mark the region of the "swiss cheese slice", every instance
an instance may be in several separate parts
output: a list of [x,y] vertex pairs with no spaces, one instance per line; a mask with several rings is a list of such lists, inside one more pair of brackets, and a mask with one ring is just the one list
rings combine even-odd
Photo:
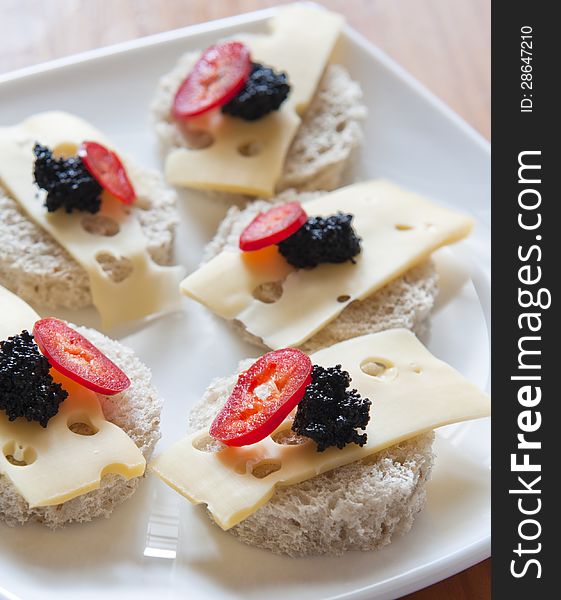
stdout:
[[[99,132],[79,118],[59,111],[37,114],[14,127],[0,129],[0,181],[31,219],[53,237],[88,273],[93,301],[101,316],[104,328],[110,328],[123,322],[139,319],[148,315],[173,309],[179,306],[177,285],[181,278],[182,268],[160,266],[152,260],[147,250],[147,243],[138,220],[130,208],[104,192],[102,207],[94,218],[108,218],[117,224],[118,232],[114,235],[106,236],[89,233],[83,226],[84,213],[76,212],[69,214],[61,210],[49,214],[44,205],[45,192],[35,185],[33,175],[34,155],[32,149],[36,142],[72,154],[83,140],[91,140],[110,145]],[[114,281],[103,269],[98,259],[108,255],[125,262],[132,270],[124,280]],[[138,188],[133,175],[132,182]]]
[[34,324],[40,317],[31,307],[17,296],[2,286],[0,286],[0,341],[5,340],[9,337],[21,333],[24,329],[31,333]]
[[[69,395],[61,404],[58,413],[50,419],[46,429],[39,424],[20,418],[10,422],[4,412],[0,409],[0,475],[6,476],[23,498],[33,507],[46,506],[59,504],[98,488],[102,477],[113,472],[128,479],[142,475],[145,470],[145,459],[133,441],[117,426],[105,420],[97,394],[53,371],[53,378],[62,385]],[[25,330],[31,332],[34,324],[40,317],[23,301],[0,286],[0,339],[4,340]],[[72,431],[69,427],[79,423],[86,424],[94,435],[81,435]]]
[[[249,253],[225,251],[188,276],[180,285],[182,293],[200,302],[222,317],[241,321],[250,333],[262,339],[267,346],[274,349],[301,344],[332,320],[353,300],[363,300],[425,259],[439,247],[460,240],[470,232],[472,225],[471,218],[433,203],[386,181],[370,181],[349,186],[307,202],[305,208],[308,215],[328,215],[343,211],[354,215],[353,226],[361,239],[362,250],[353,263],[324,264],[312,269],[293,269],[275,248]],[[253,292],[260,284],[284,279],[282,295],[275,303],[263,303],[254,297]]]
[[[352,444],[341,450],[333,447],[319,454],[312,440],[300,445],[284,445],[274,441],[275,434],[255,444],[239,448],[230,447],[217,451],[205,451],[205,442],[209,437],[206,429],[185,437],[153,460],[149,468],[165,482],[195,504],[205,503],[219,526],[225,529],[232,527],[253,513],[271,497],[276,486],[295,484],[325,472],[361,459],[402,441],[444,425],[490,415],[490,399],[450,366],[434,357],[409,330],[395,329],[351,339],[311,355],[312,363],[328,367],[340,364],[352,377],[351,386],[372,400],[371,418],[366,430],[368,442],[362,447]],[[277,433],[290,429],[290,420],[278,427]]]
[[181,186],[236,192],[267,197],[273,195],[276,183],[280,177],[288,150],[301,122],[301,117],[311,100],[339,35],[343,20],[341,16],[309,5],[296,4],[282,9],[269,21],[270,33],[236,36],[236,40],[243,42],[250,49],[252,60],[287,73],[291,89],[289,96],[279,109],[260,119],[252,122],[226,115],[216,115],[211,119],[204,117],[190,120],[190,128],[209,132],[214,140],[211,145],[202,149],[179,148],[170,152],[165,161],[165,174],[170,183]]

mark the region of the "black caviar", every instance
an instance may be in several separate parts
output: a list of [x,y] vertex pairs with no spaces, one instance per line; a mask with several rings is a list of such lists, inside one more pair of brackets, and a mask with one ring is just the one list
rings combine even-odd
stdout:
[[346,390],[350,386],[351,378],[348,372],[342,370],[340,365],[328,368],[314,365],[312,373],[312,383],[307,386],[305,394],[298,406],[292,429],[298,434],[313,439],[317,445],[317,451],[321,452],[332,445],[341,449],[350,442],[363,446],[367,441],[367,433],[359,434],[356,430],[365,428],[369,422],[371,401],[367,398],[362,398],[356,389]]
[[361,249],[360,244],[361,239],[357,236],[352,226],[353,215],[340,213],[326,217],[309,217],[304,225],[293,234],[278,244],[279,250],[289,263],[298,268],[312,268],[321,263],[342,263],[348,261],[354,262],[353,257],[360,253]]
[[278,110],[289,94],[290,89],[285,72],[276,72],[270,68],[257,63],[252,63],[252,69],[249,77],[241,91],[229,102],[222,107],[222,112],[234,116],[250,121],[257,120],[270,112]]
[[59,404],[69,395],[59,383],[54,382],[49,372],[50,365],[46,357],[41,354],[36,343],[28,331],[24,330],[21,334],[9,338],[5,341],[0,341],[0,410],[5,411],[10,421],[14,420],[19,417],[24,417],[29,421],[37,421],[45,428],[49,419],[59,411]]
[[80,157],[76,156],[65,158],[54,158],[51,149],[36,143],[33,150],[36,157],[34,169],[34,177],[38,186],[47,191],[46,206],[49,213],[63,207],[68,214],[75,210],[93,213],[100,211],[102,187],[88,171]]

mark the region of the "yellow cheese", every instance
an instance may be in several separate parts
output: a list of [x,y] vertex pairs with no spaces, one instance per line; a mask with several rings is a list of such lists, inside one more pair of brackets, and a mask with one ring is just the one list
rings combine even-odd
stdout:
[[[366,430],[368,438],[366,446],[348,445],[343,449],[331,448],[319,454],[311,440],[301,445],[283,445],[274,441],[275,434],[253,445],[240,448],[227,448],[217,451],[204,451],[205,442],[209,437],[206,429],[188,436],[154,459],[149,468],[165,482],[195,504],[205,503],[219,526],[225,529],[232,527],[253,513],[271,497],[276,486],[295,484],[335,468],[354,462],[402,441],[444,425],[487,416],[490,411],[489,398],[450,366],[432,356],[409,330],[394,329],[349,340],[312,354],[312,363],[328,367],[339,364],[351,374],[353,387],[363,396],[372,399],[371,418]],[[277,428],[277,433],[290,429],[290,420]]]
[[[323,264],[313,269],[294,269],[275,251],[252,259],[251,253],[223,252],[184,280],[180,288],[183,293],[203,304],[222,317],[241,321],[249,332],[262,339],[267,346],[274,349],[301,344],[339,315],[348,303],[366,298],[426,258],[439,247],[459,240],[468,234],[472,226],[471,218],[432,203],[385,181],[372,181],[348,186],[306,203],[307,215],[327,215],[342,211],[354,214],[353,226],[361,239],[362,251],[356,258],[356,263]],[[254,289],[263,283],[284,280],[282,296],[275,303],[264,303],[253,297]]]
[[237,318],[255,301],[251,292],[261,285],[269,282],[282,281],[295,270],[278,251],[277,246],[271,246],[261,250],[246,253],[236,252],[223,252],[185,279],[181,284],[180,288],[183,293],[208,307],[219,316],[229,319]]
[[[115,235],[107,236],[91,234],[83,227],[84,213],[75,212],[70,215],[61,210],[49,214],[44,205],[45,192],[36,186],[33,179],[34,156],[32,150],[34,143],[39,142],[52,148],[74,152],[83,140],[94,140],[108,145],[102,135],[82,120],[66,113],[48,112],[30,118],[15,127],[0,129],[0,181],[32,220],[54,238],[88,272],[93,302],[101,316],[104,327],[109,328],[121,323],[178,307],[177,285],[181,277],[181,268],[160,266],[153,262],[146,248],[147,243],[138,220],[130,209],[104,192],[102,207],[96,218],[110,218],[119,230]],[[98,259],[109,254],[133,269],[124,280],[114,281],[103,269]]]
[[5,288],[0,285],[0,340],[4,340],[13,335],[18,334],[25,330],[31,333],[35,322],[40,318],[34,310],[17,296]]
[[236,40],[242,41],[249,49],[253,60],[287,73],[292,90],[280,109],[256,121],[251,122],[225,115],[192,119],[189,126],[193,129],[210,133],[214,141],[208,148],[195,150],[182,148],[173,150],[166,158],[165,173],[169,182],[180,186],[236,192],[267,197],[273,195],[275,185],[281,174],[287,152],[300,124],[302,115],[310,102],[339,35],[343,20],[339,15],[312,6],[294,5],[282,9],[269,21],[271,32],[267,34],[236,36]]
[[[62,402],[58,413],[50,419],[47,429],[21,418],[10,422],[4,412],[0,410],[0,475],[6,476],[31,507],[55,505],[69,500],[99,487],[101,478],[110,473],[120,474],[127,479],[143,475],[145,468],[145,459],[133,441],[117,426],[105,420],[100,403],[96,394],[52,370],[53,377],[70,395]],[[40,318],[27,304],[0,286],[0,339],[4,340],[26,329],[31,333],[34,323]],[[86,424],[94,435],[81,435],[70,430],[77,424]]]

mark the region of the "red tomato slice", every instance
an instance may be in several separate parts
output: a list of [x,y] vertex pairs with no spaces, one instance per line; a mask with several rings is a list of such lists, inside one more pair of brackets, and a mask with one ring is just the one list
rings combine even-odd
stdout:
[[125,168],[117,155],[113,152],[97,142],[89,141],[84,141],[79,148],[78,154],[88,170],[101,186],[108,191],[125,204],[132,204],[135,200],[136,196],[135,191],[127,175]]
[[303,397],[307,385],[311,382],[312,362],[307,355],[297,349],[287,348],[268,353],[259,359],[246,371],[240,375],[231,395],[211,425],[209,434],[229,446],[243,446],[255,443],[263,439],[277,428]]
[[252,251],[276,244],[287,238],[303,226],[307,219],[307,215],[301,205],[298,201],[294,201],[276,206],[264,213],[259,213],[240,234],[239,246],[242,251]]
[[112,395],[122,392],[130,386],[130,381],[124,372],[86,338],[63,322],[55,318],[45,318],[36,322],[33,329],[34,338],[41,351],[47,358],[53,368],[74,381],[95,392],[107,395]]
[[251,72],[251,60],[249,51],[241,42],[229,41],[211,46],[204,52],[179,88],[175,96],[172,109],[173,116],[177,119],[183,119],[199,115],[214,108],[225,104],[235,97],[243,87]]

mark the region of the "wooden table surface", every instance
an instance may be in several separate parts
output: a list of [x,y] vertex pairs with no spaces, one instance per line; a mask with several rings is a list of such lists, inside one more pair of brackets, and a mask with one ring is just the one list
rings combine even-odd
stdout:
[[[487,139],[490,135],[490,0],[315,0],[327,7],[344,14],[350,24],[400,63],[427,87],[448,104]],[[0,0],[0,73],[82,51],[180,27],[287,2],[286,0]],[[406,597],[407,600],[487,600],[490,596],[490,560],[486,560],[462,573]]]

